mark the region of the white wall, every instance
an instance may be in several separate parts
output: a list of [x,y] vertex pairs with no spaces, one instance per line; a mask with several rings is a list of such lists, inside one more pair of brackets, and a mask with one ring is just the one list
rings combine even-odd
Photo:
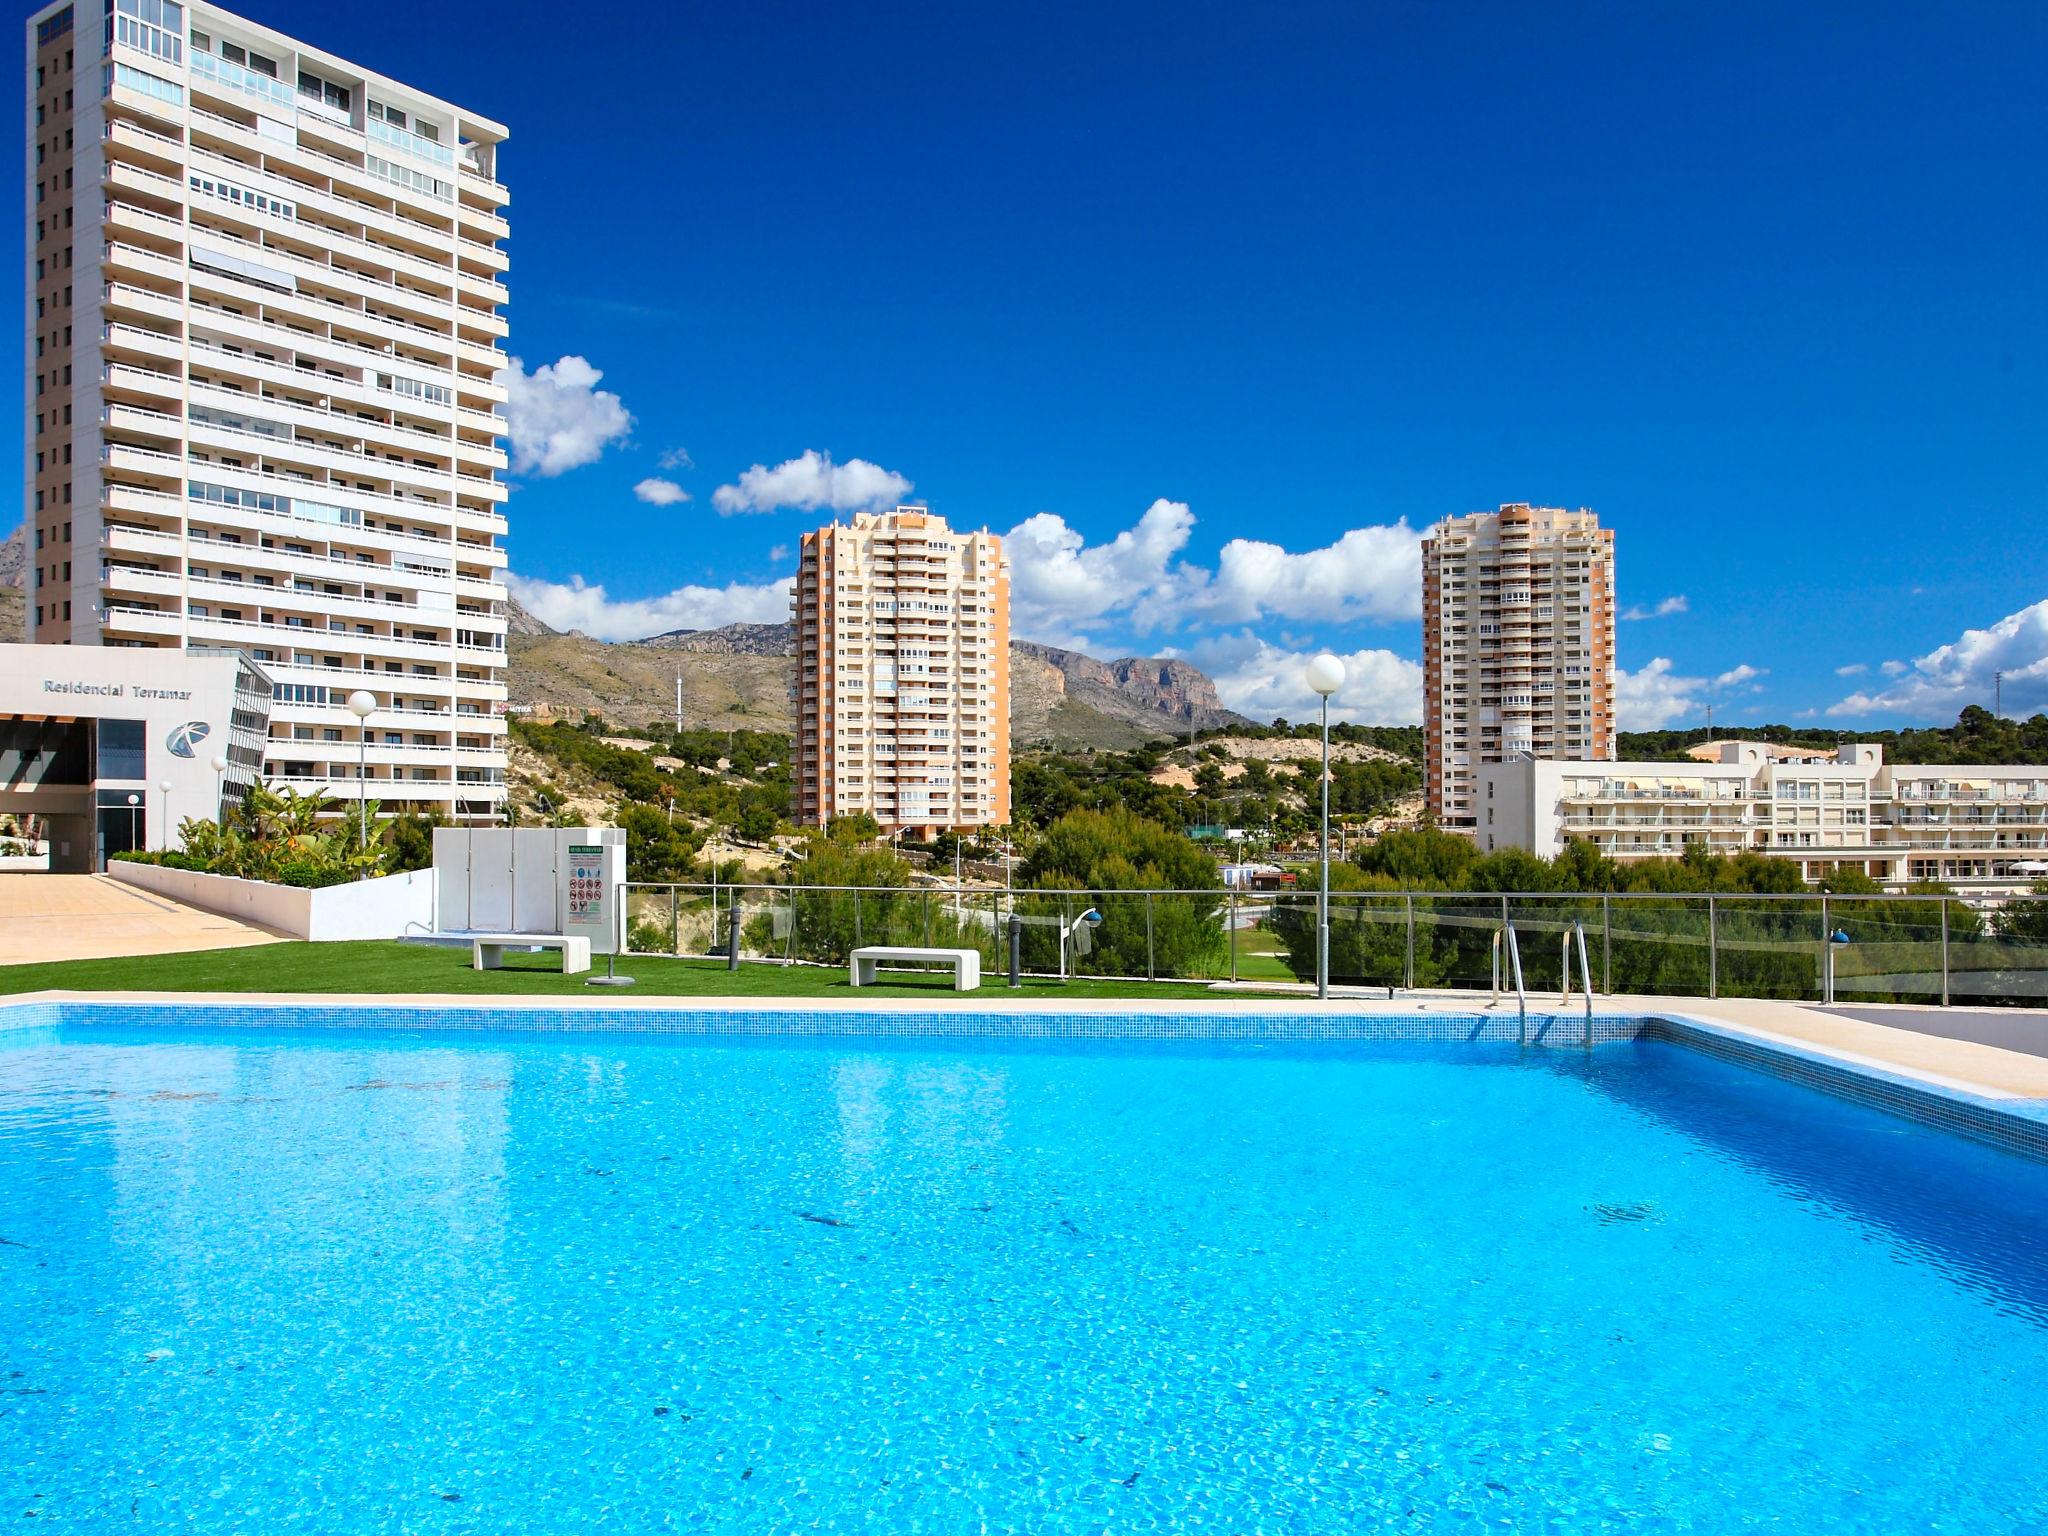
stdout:
[[421,871],[312,890],[115,859],[108,870],[114,879],[202,910],[244,921],[292,937],[322,942],[352,939],[394,938],[433,931],[435,872]]
[[428,869],[324,888],[311,892],[311,932],[306,936],[317,942],[405,937],[433,932],[437,873]]

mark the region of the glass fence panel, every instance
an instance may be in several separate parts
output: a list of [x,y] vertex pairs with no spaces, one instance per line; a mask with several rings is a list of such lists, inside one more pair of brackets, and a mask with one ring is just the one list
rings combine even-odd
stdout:
[[1888,898],[1830,898],[1829,924],[1836,933],[1846,935],[1849,942],[1833,944],[1837,1001],[1940,1003],[1943,992],[1943,938],[1945,921],[1951,950],[1980,938],[1985,930],[1982,917],[1963,902],[1934,899]]
[[[1417,935],[1415,985],[1419,988],[1460,988],[1487,990],[1491,984],[1493,943],[1502,926],[1502,905],[1498,897],[1470,896],[1415,897]],[[1504,987],[1512,990],[1503,961]]]
[[1729,896],[1714,898],[1711,927],[1714,944],[1709,985],[1719,996],[1788,999],[1817,999],[1822,995],[1823,929],[1820,898],[1773,899]]
[[[740,951],[743,958],[785,960],[792,957],[796,923],[797,895],[793,888],[752,886],[737,888],[737,911],[741,934]],[[727,907],[720,922],[733,922],[733,893],[722,893]]]
[[1967,933],[1955,914],[1956,902],[1950,902],[1949,986],[1951,1002],[1984,1005],[2048,1006],[2048,899],[2016,896],[1989,913],[1972,914]]
[[656,954],[676,954],[671,887],[655,886],[627,886],[624,905],[627,925],[627,951],[631,953]]
[[[1532,1000],[1577,990],[1577,959],[1568,939],[1581,927],[1597,993],[1809,999],[1824,997],[1832,963],[1834,995],[1846,1002],[2048,1004],[2048,895],[1979,902],[1940,894],[1751,896],[1422,893],[1334,891],[1330,900],[1331,980],[1338,985],[1488,991],[1504,913],[1515,924],[1525,988]],[[1030,891],[649,884],[627,886],[623,901],[628,951],[636,954],[721,958],[734,921],[742,957],[844,968],[858,945],[973,948],[989,978],[1008,974],[1011,916],[1019,919],[1019,956],[1024,974],[1312,984],[1316,971],[1317,895],[1311,887],[1263,891]],[[1503,954],[1502,990],[1513,990]]]
[[[1342,892],[1332,892],[1330,910],[1329,978],[1335,984],[1401,988],[1407,983],[1409,932],[1407,903],[1403,898]],[[1315,950],[1312,931],[1308,945],[1289,952],[1290,970],[1296,979],[1315,980]]]
[[1659,897],[1608,901],[1603,916],[1602,938],[1612,993],[1627,994],[1706,996],[1710,986],[1709,921],[1707,902],[1703,897]]

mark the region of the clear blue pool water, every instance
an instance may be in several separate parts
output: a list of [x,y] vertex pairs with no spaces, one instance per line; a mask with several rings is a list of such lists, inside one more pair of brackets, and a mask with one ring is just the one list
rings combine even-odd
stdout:
[[1044,1050],[545,1038],[130,1032],[73,1027],[0,1036],[0,1514],[17,1529],[378,1532],[789,1531],[978,1532],[1729,1531],[2048,1531],[2048,1170],[1662,1044],[1527,1054],[1485,1046]]

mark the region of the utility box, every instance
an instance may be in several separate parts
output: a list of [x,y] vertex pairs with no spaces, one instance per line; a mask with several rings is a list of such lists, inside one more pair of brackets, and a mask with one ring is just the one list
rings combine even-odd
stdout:
[[[436,930],[444,934],[486,933],[589,936],[594,953],[613,953],[616,947],[616,905],[624,875],[625,832],[616,828],[436,828],[433,835],[434,866],[437,873]],[[583,869],[595,869],[605,888],[600,905],[612,924],[601,940],[586,910],[580,927],[571,927],[570,870],[579,866],[571,850],[594,848],[613,851],[584,857]]]

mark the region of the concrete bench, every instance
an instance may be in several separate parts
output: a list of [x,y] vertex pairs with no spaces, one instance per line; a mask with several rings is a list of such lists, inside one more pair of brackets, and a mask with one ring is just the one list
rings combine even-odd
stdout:
[[507,934],[473,936],[473,970],[481,971],[502,968],[504,953],[513,950],[548,949],[559,950],[562,955],[561,971],[565,976],[591,970],[591,948],[589,937]]
[[950,966],[954,972],[956,991],[976,990],[980,982],[980,956],[978,950],[931,947],[899,946],[862,946],[851,951],[851,983],[855,988],[875,982],[878,964],[883,961]]

